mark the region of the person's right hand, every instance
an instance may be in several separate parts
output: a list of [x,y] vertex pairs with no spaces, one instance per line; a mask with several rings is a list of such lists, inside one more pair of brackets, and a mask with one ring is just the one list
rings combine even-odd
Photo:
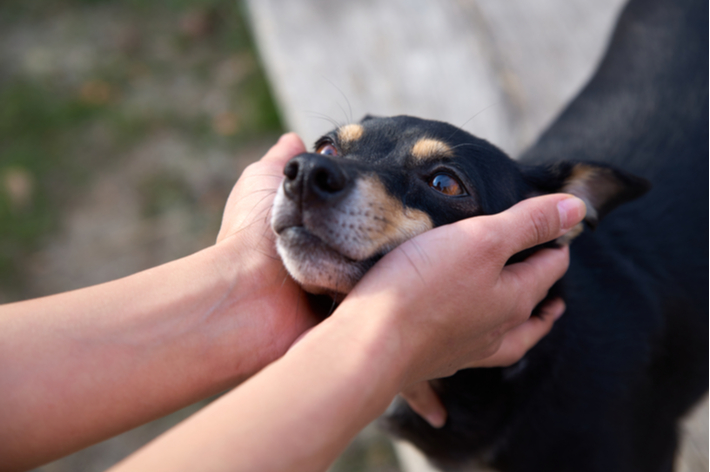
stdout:
[[[509,359],[517,359],[535,345],[550,331],[555,321],[564,313],[565,305],[561,298],[555,298],[544,303],[539,309],[537,317],[532,317],[519,326],[506,333],[501,347],[492,358],[486,359],[493,366],[499,363],[501,367],[509,365]],[[412,409],[434,427],[439,428],[444,426],[448,415],[445,407],[429,381],[421,381],[404,389],[400,395],[409,405]]]
[[370,314],[391,317],[392,328],[398,330],[402,351],[410,356],[403,394],[413,408],[435,426],[441,426],[445,420],[445,411],[426,381],[451,375],[462,368],[504,366],[515,363],[548,332],[564,310],[564,303],[557,298],[543,305],[539,317],[530,318],[533,308],[545,298],[549,289],[566,271],[569,261],[568,248],[543,249],[521,262],[505,266],[511,256],[523,250],[558,238],[582,220],[585,213],[584,203],[575,197],[559,194],[526,200],[497,215],[472,218],[426,232],[400,245],[369,271],[344,302],[370,300]]

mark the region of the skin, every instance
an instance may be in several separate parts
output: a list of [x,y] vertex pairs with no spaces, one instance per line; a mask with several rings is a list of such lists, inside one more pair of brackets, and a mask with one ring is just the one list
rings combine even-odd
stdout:
[[[284,135],[262,160],[246,169],[229,197],[217,244],[194,255],[112,282],[80,290],[0,307],[0,419],[0,453],[3,470],[23,470],[45,463],[227,389],[241,385],[118,465],[115,470],[324,470],[359,430],[382,412],[397,393],[404,390],[423,414],[441,422],[440,405],[425,382],[465,367],[513,364],[548,331],[564,308],[560,301],[547,306],[541,318],[528,319],[530,312],[568,267],[567,249],[543,250],[522,263],[503,266],[508,257],[524,248],[558,237],[584,217],[584,206],[578,199],[562,194],[529,200],[502,214],[468,220],[430,231],[402,245],[377,263],[328,320],[318,324],[305,303],[304,293],[286,274],[275,252],[267,216],[286,161],[305,149],[295,134]],[[308,329],[312,328],[289,352],[289,347]]]

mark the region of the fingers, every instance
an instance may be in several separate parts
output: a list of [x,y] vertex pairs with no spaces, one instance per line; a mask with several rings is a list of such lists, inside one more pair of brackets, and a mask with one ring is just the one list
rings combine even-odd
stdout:
[[550,331],[554,323],[564,312],[566,307],[561,298],[555,298],[544,303],[540,308],[538,315],[531,317],[524,323],[512,329],[505,334],[498,350],[492,355],[475,363],[472,367],[502,367],[509,366],[517,362]]
[[565,247],[553,249],[543,249],[530,256],[523,261],[505,266],[500,275],[500,279],[504,287],[508,288],[511,293],[516,295],[523,311],[528,315],[535,305],[544,299],[552,285],[564,275],[569,265],[569,248]]
[[268,151],[260,161],[260,162],[277,165],[283,167],[292,157],[307,151],[301,139],[295,133],[291,132],[281,136],[277,143]]
[[523,250],[552,240],[560,236],[584,219],[586,211],[585,203],[579,198],[566,194],[554,194],[524,200],[507,210],[499,214],[491,216],[487,222],[488,228],[499,240],[507,242],[502,247],[508,257]]
[[289,159],[305,151],[304,145],[300,138],[294,133],[286,133],[275,143],[260,160],[247,167],[231,192],[225,208],[222,225],[216,242],[220,242],[237,231],[243,226],[248,219],[271,206],[275,192],[283,177],[283,168]]
[[429,423],[432,427],[437,428],[443,427],[446,421],[447,412],[437,394],[436,394],[428,381],[422,381],[411,386],[402,391],[400,394],[413,410]]

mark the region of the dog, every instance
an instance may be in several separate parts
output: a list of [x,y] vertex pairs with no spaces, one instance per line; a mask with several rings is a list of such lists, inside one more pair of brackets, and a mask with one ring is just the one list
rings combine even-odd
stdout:
[[419,447],[438,468],[455,471],[481,463],[505,471],[672,471],[679,420],[708,388],[708,184],[708,3],[703,1],[632,0],[622,12],[606,55],[591,81],[519,161],[514,161],[490,143],[445,123],[405,116],[364,118],[361,122],[338,127],[317,141],[314,152],[295,156],[284,168],[285,179],[275,198],[272,221],[278,251],[288,272],[309,292],[340,300],[383,255],[404,241],[431,228],[473,216],[499,213],[527,197],[563,191],[584,199],[588,209],[585,222],[574,231],[569,272],[550,291],[564,298],[568,310],[544,339],[511,368],[467,369],[431,383],[448,411],[447,424],[435,430],[402,402],[383,420],[387,430]]

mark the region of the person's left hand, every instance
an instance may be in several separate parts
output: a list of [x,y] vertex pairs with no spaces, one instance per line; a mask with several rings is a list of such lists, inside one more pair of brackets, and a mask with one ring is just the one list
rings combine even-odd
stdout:
[[[259,353],[255,368],[260,368],[281,356],[306,331],[317,324],[317,317],[310,309],[303,290],[286,272],[275,250],[275,238],[270,227],[270,212],[277,189],[283,179],[283,168],[290,158],[306,150],[300,138],[292,132],[283,136],[267,153],[261,160],[247,167],[232,191],[226,206],[222,224],[217,240],[217,245],[234,254],[234,262],[250,269],[253,289],[253,298],[260,301],[255,305],[259,315],[254,318],[253,335],[254,351]],[[488,359],[489,365],[501,365],[514,362],[548,332],[554,321],[564,311],[564,304],[559,300],[541,309],[542,316],[531,320],[508,333],[503,344],[496,354]],[[446,412],[428,382],[420,382],[405,389],[402,394],[412,408],[433,425],[439,427],[445,422]],[[226,300],[223,304],[228,306],[235,301]],[[234,290],[235,294],[243,294],[244,290]]]
[[237,298],[247,296],[251,297],[250,308],[253,314],[250,318],[250,327],[239,326],[240,329],[249,328],[252,332],[249,338],[257,358],[255,368],[261,368],[284,354],[289,347],[303,332],[317,323],[317,319],[306,300],[304,291],[287,273],[275,249],[275,238],[270,225],[271,207],[278,188],[283,178],[283,169],[288,160],[306,150],[300,138],[293,132],[282,136],[263,158],[247,167],[233,189],[226,204],[222,223],[217,240],[217,246],[224,249],[226,257],[248,272],[246,277],[239,277],[239,285],[221,305],[226,307],[238,305],[244,310],[243,302]]

